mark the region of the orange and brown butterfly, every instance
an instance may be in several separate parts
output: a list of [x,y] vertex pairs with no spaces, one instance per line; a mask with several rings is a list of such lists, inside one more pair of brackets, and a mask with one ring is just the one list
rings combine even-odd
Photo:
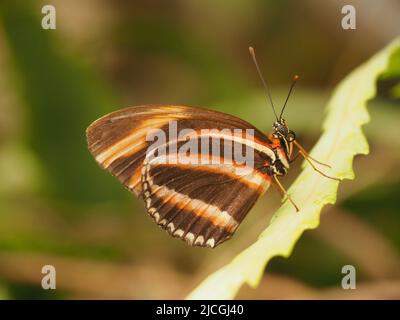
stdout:
[[[299,153],[319,172],[311,162],[313,160],[296,141],[294,132],[289,129],[282,116],[287,100],[278,118],[273,106],[276,119],[273,125],[273,132],[268,136],[244,120],[224,113],[195,107],[168,105],[146,105],[126,108],[106,115],[92,123],[87,129],[87,139],[89,150],[99,164],[113,175],[129,190],[144,200],[146,209],[155,222],[172,236],[185,240],[189,245],[213,248],[231,237],[257,200],[273,182],[287,197],[299,211],[276,177],[285,175],[294,158],[293,150],[296,145]],[[207,148],[188,155],[185,150],[185,158],[193,161],[176,161],[181,155],[181,148],[187,141],[177,139],[171,136],[171,123],[175,124],[177,132],[188,129],[197,134],[192,137],[199,146],[208,137]],[[149,132],[165,131],[168,148],[167,157],[174,157],[175,161],[155,161],[157,156],[149,160],[148,153],[154,142],[148,139]],[[252,160],[250,164],[223,160],[228,140],[230,149],[238,145],[241,151],[243,146],[252,152]],[[232,132],[239,130],[251,130],[253,136],[223,134],[227,130]],[[270,95],[255,58],[254,51],[249,48],[262,81]],[[297,77],[296,75],[287,97],[289,97]],[[214,149],[221,151],[215,160]],[[198,161],[204,158],[208,161]]]

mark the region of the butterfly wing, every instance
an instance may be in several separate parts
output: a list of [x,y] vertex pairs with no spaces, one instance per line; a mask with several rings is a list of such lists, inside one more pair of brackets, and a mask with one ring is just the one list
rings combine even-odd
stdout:
[[180,165],[160,164],[153,165],[145,162],[142,179],[144,188],[143,197],[147,210],[157,224],[167,230],[170,235],[186,240],[191,245],[214,247],[231,237],[239,225],[258,198],[268,188],[269,180],[255,173],[247,174],[243,176],[237,174],[226,165],[221,164],[216,168],[198,165],[195,169],[189,166]]
[[[104,116],[90,125],[87,130],[87,137],[89,149],[99,164],[116,176],[123,185],[144,200],[147,211],[157,224],[168,231],[171,235],[185,240],[192,245],[213,247],[230,238],[258,198],[269,187],[270,177],[259,168],[274,161],[275,154],[270,148],[270,142],[266,136],[248,123],[238,118],[219,112],[194,107],[149,105],[123,109]],[[221,135],[222,130],[238,130],[253,129],[254,141],[249,142],[247,136],[241,135],[234,137],[230,147],[250,145],[254,155],[253,161],[250,166],[232,162],[214,161],[213,145],[217,142],[223,158],[225,150],[226,136]],[[176,140],[176,154],[172,154],[170,148],[167,156],[187,157],[194,157],[198,160],[206,154],[207,161],[168,161],[146,157],[152,142],[147,139],[147,134],[155,130],[166,132],[166,143]],[[198,145],[207,134],[210,139],[207,143],[208,148],[189,154],[181,152],[181,148],[186,141],[180,141],[171,130],[171,123],[175,124],[174,129],[179,132],[184,129],[199,133],[203,129],[211,129],[215,130],[202,135],[197,135]]]

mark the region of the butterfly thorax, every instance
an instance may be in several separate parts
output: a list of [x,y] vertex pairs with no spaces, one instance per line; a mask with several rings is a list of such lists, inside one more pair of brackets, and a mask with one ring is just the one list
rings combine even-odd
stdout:
[[273,145],[272,149],[275,154],[275,161],[271,163],[266,163],[266,165],[263,169],[267,174],[271,176],[276,175],[281,176],[286,175],[290,165],[289,164],[289,159],[288,155],[285,151],[280,140],[278,139],[277,138],[275,142],[274,140],[272,145]]
[[273,132],[268,136],[271,141],[271,145],[272,149],[275,153],[276,159],[273,163],[269,164],[265,169],[269,175],[277,175],[281,176],[286,174],[290,166],[290,160],[292,155],[293,147],[293,142],[295,138],[295,133],[289,129],[284,119],[283,118],[273,124]]

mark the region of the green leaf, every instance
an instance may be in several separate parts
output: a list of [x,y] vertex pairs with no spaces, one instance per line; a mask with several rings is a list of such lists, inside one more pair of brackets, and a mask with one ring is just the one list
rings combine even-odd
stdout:
[[[289,257],[296,242],[305,230],[315,228],[319,225],[321,209],[327,204],[335,203],[339,181],[328,179],[315,172],[310,166],[303,163],[304,170],[289,189],[291,196],[300,207],[300,212],[296,212],[287,200],[273,216],[270,224],[259,237],[257,241],[238,255],[229,263],[205,279],[187,298],[192,299],[232,299],[243,284],[246,283],[255,288],[259,284],[265,268],[270,259],[275,256]],[[368,154],[369,150],[368,143],[362,131],[361,126],[369,121],[369,115],[366,108],[367,102],[376,95],[376,79],[387,69],[391,57],[395,50],[400,48],[400,39],[397,39],[367,62],[355,70],[339,84],[327,106],[327,117],[323,126],[323,133],[317,144],[312,150],[311,155],[322,162],[332,164],[332,169],[325,170],[328,174],[345,179],[354,179],[352,164],[354,156],[358,154]]]

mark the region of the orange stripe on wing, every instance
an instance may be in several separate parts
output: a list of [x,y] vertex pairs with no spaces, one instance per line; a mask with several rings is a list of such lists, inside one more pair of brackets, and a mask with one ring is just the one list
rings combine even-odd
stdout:
[[164,186],[153,185],[153,188],[156,189],[155,195],[163,201],[167,199],[165,202],[172,204],[181,209],[189,210],[193,214],[201,217],[209,221],[216,226],[226,229],[229,232],[234,232],[238,225],[238,222],[226,211],[222,211],[217,207],[197,199],[192,199],[186,195],[179,193]]
[[131,133],[124,138],[115,143],[100,153],[96,157],[96,161],[103,165],[106,168],[114,161],[121,157],[126,157],[133,154],[138,151],[146,145],[146,137],[149,129],[157,129],[168,123],[172,119],[159,119],[155,118],[142,121]]
[[[145,112],[138,113],[138,116],[145,114],[153,115],[151,119],[142,120],[135,128],[133,131],[124,138],[119,140],[97,155],[96,156],[96,161],[103,165],[106,168],[114,161],[121,157],[127,157],[138,151],[147,144],[146,137],[150,130],[155,130],[159,129],[170,122],[180,119],[190,119],[191,115],[188,113],[184,113],[178,114],[173,112],[182,112],[182,107],[166,106],[162,109],[155,109],[155,111],[159,110],[163,110],[163,112],[154,114],[154,110],[148,110]],[[129,117],[127,114],[115,117],[111,119],[115,121],[116,119]]]
[[271,158],[271,162],[274,162],[276,159],[275,153],[271,148],[271,146],[255,138],[249,139],[246,137],[240,137],[239,135],[229,134],[222,132],[214,132],[210,130],[209,132],[199,132],[197,131],[191,135],[190,133],[187,137],[199,137],[197,138],[206,137],[224,139],[243,144],[248,146],[254,149],[267,155]]
[[[159,165],[183,168],[189,168],[193,170],[197,170],[206,171],[214,173],[219,173],[238,180],[254,190],[260,191],[261,193],[265,192],[269,185],[270,181],[270,176],[265,175],[251,167],[234,163],[230,163],[224,164],[223,161],[226,160],[222,157],[209,156],[205,163],[200,154],[183,155],[183,158],[179,158],[181,154],[178,154],[178,157],[171,155],[160,157],[156,157],[150,161],[150,165],[155,166]],[[137,184],[137,177],[133,177],[128,186],[133,188],[133,184]]]
[[[138,151],[146,145],[146,136],[150,129],[158,129],[169,123],[171,121],[181,119],[187,119],[191,116],[184,114],[180,115],[168,116],[164,115],[158,116],[154,116],[154,118],[142,121],[129,135],[108,147],[107,149],[96,155],[96,161],[103,165],[106,168],[114,161],[121,157],[127,157]],[[220,132],[216,132],[211,130],[208,132],[201,132],[197,131],[187,137],[197,138],[206,137],[224,139],[246,145],[267,155],[270,157],[272,162],[274,162],[276,157],[271,147],[264,142],[255,139],[249,139],[246,137]],[[176,140],[169,140],[166,145],[178,142]]]
[[128,187],[136,193],[136,195],[140,194],[141,190],[142,190],[141,185],[141,169],[139,166],[139,168],[135,170],[127,185]]

